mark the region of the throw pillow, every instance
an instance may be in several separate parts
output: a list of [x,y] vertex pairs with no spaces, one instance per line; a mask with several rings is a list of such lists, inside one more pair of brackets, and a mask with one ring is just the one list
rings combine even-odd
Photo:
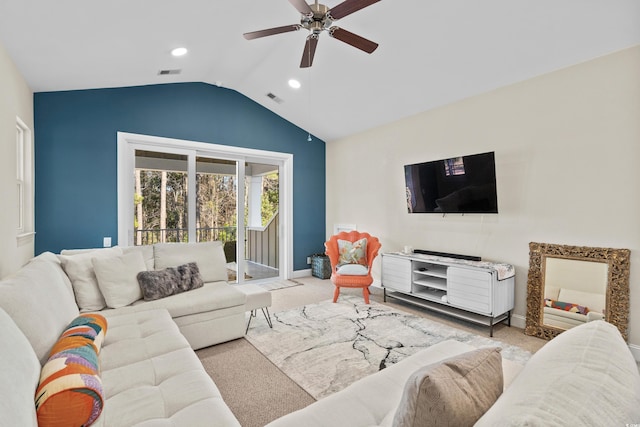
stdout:
[[367,239],[363,238],[354,242],[338,239],[339,258],[338,265],[349,264],[355,264],[368,265],[366,256],[367,244]]
[[92,258],[92,262],[100,291],[104,297],[107,307],[113,308],[117,308],[129,305],[138,300],[142,299],[142,293],[137,280],[137,273],[147,270],[143,256],[141,252],[130,252],[119,256],[104,258]]
[[496,347],[476,350],[421,368],[411,375],[405,386],[402,398],[394,417],[393,427],[455,426],[459,427],[472,426],[493,404],[503,391],[503,379],[501,349]]
[[163,270],[149,271],[143,271],[137,274],[137,278],[145,301],[150,301],[155,300],[197,288],[202,287],[204,283],[200,275],[198,266],[195,262],[175,267],[170,267]]
[[574,313],[585,315],[589,312],[589,308],[581,305],[572,303],[564,302],[546,298],[545,301],[545,306],[548,307]]
[[[107,329],[107,322],[105,317],[97,313],[86,313],[80,315],[73,320],[61,334],[61,338],[66,337],[81,337],[79,338],[90,340],[97,354],[100,352]],[[55,353],[61,349],[55,347],[60,344],[60,339],[54,346],[50,353]]]
[[98,352],[107,326],[105,318],[97,313],[89,315],[81,315],[71,323],[53,347],[49,358],[42,369],[35,397],[35,405],[39,427],[89,426],[98,418],[104,405],[103,390],[99,372]]
[[99,288],[92,262],[92,258],[105,258],[122,255],[122,250],[118,247],[104,249],[99,249],[91,251],[78,253],[73,255],[59,255],[64,270],[71,280],[77,304],[81,311],[94,311],[101,310],[106,307],[106,302]]

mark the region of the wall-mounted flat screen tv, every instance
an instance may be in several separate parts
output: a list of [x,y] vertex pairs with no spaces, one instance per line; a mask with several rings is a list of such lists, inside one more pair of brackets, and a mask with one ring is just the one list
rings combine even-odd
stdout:
[[407,208],[409,213],[498,213],[495,165],[495,157],[494,152],[483,153],[415,164],[405,165],[405,173]]

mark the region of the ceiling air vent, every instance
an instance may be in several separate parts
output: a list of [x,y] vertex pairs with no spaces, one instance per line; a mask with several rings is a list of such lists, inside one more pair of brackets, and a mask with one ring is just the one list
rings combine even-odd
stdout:
[[160,70],[158,73],[158,75],[176,75],[181,73],[181,69],[166,69],[164,70]]
[[284,101],[283,100],[274,94],[270,92],[265,95],[275,102],[279,104],[280,104]]

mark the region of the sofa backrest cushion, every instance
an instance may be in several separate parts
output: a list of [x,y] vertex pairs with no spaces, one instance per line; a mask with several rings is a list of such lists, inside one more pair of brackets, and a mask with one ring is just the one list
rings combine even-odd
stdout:
[[45,261],[53,263],[59,266],[56,270],[59,274],[65,284],[70,295],[75,299],[75,297],[70,279],[69,278],[61,266],[60,258],[55,254],[51,252],[44,252],[36,256],[30,261]]
[[123,251],[118,247],[76,253],[72,255],[59,255],[64,270],[71,280],[77,304],[81,311],[94,311],[101,310],[106,307],[106,302],[99,288],[92,261],[93,258],[106,258],[121,255]]
[[107,307],[112,308],[117,308],[132,304],[134,302],[141,299],[143,295],[140,287],[136,278],[138,273],[148,270],[141,252],[136,252],[132,251],[127,253],[110,257],[94,258],[91,260],[97,280],[99,289],[105,300]]
[[161,270],[170,267],[176,267],[193,262],[197,263],[203,282],[226,281],[228,277],[226,267],[226,260],[222,243],[218,241],[213,242],[191,243],[172,243],[154,244],[155,270]]
[[537,351],[502,395],[478,422],[475,426],[564,426],[568,424],[584,426],[623,426],[640,420],[640,375],[633,355],[616,327],[604,321],[592,321],[565,331]]
[[79,314],[78,308],[63,279],[60,265],[49,261],[35,259],[27,264],[11,277],[0,282],[0,308],[4,309],[14,321],[29,341],[41,363],[45,362],[49,352],[63,330]]
[[139,246],[126,246],[120,247],[125,255],[132,252],[138,252],[142,254],[147,270],[154,270],[155,261],[154,258],[154,250],[153,245],[143,245]]
[[20,329],[6,312],[0,308],[0,342],[2,346],[0,353],[0,402],[1,425],[14,426],[37,427],[37,422],[34,401],[34,397],[40,373],[40,363],[31,345]]

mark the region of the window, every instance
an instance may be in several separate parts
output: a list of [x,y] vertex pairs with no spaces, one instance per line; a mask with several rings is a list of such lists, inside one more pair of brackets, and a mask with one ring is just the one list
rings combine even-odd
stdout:
[[16,117],[16,174],[17,196],[17,208],[16,212],[17,218],[17,231],[19,243],[25,239],[32,239],[34,227],[33,180],[33,155],[32,136],[31,131],[25,123],[18,117]]

